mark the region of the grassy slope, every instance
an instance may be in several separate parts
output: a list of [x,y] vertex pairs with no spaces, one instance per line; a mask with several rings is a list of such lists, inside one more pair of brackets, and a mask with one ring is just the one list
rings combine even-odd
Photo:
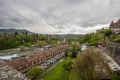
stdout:
[[64,71],[63,65],[67,60],[71,60],[66,58],[64,60],[54,67],[42,77],[44,78],[42,79],[47,80],[69,80],[70,74],[70,72],[68,72]]

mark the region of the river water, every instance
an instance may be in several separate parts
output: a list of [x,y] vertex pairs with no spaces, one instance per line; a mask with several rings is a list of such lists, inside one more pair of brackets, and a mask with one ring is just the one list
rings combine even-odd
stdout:
[[[39,51],[44,50],[44,48],[35,48],[33,49],[27,50],[18,52],[8,53],[0,53],[0,58],[2,59],[9,60],[13,58],[14,57],[19,57],[33,54]],[[83,51],[88,47],[86,46],[88,45],[84,44],[81,46],[81,50]]]
[[15,52],[11,53],[7,53],[9,54],[4,53],[0,53],[0,58],[3,59],[9,60],[13,58],[14,57],[19,57],[23,56],[30,55],[39,51],[44,50],[44,48],[33,48],[35,49],[28,50],[17,52],[13,53]]

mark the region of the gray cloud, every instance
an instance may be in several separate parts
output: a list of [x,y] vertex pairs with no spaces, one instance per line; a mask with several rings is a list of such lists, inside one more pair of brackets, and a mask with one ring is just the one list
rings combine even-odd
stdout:
[[88,30],[85,29],[90,29],[90,31],[94,31],[100,27],[100,28],[104,27],[112,21],[110,20],[116,20],[120,18],[120,9],[119,11],[120,5],[120,0],[0,0],[0,28],[24,28],[35,32],[44,33],[79,33],[88,33]]

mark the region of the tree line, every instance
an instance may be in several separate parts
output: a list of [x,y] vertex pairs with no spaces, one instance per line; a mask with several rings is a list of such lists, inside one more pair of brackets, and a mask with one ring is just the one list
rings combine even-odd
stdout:
[[33,45],[39,46],[43,46],[49,44],[61,44],[61,40],[57,38],[52,39],[47,37],[45,36],[47,35],[38,34],[32,33],[34,34],[29,34],[26,32],[18,33],[20,32],[16,32],[12,34],[8,33],[4,33],[0,34],[0,50],[3,50],[15,48],[19,48],[24,46],[25,47],[31,47]]

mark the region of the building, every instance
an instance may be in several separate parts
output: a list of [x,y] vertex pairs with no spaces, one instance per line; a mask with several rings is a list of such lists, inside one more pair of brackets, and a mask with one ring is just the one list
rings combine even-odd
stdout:
[[32,55],[20,58],[16,60],[12,60],[7,62],[7,64],[12,66],[16,69],[22,73],[26,73],[28,70],[37,65],[40,65],[51,58],[53,58],[55,56],[60,54],[64,52],[64,51],[69,49],[69,46],[67,45],[58,45],[60,46],[56,46],[49,48],[49,49],[38,52],[36,54],[32,54]]
[[19,72],[12,67],[8,65],[6,65],[6,63],[4,61],[0,60],[0,80],[31,80],[29,79],[24,75]]
[[117,22],[113,22],[113,20],[109,26],[109,30],[110,29],[117,34],[120,34],[120,18]]

